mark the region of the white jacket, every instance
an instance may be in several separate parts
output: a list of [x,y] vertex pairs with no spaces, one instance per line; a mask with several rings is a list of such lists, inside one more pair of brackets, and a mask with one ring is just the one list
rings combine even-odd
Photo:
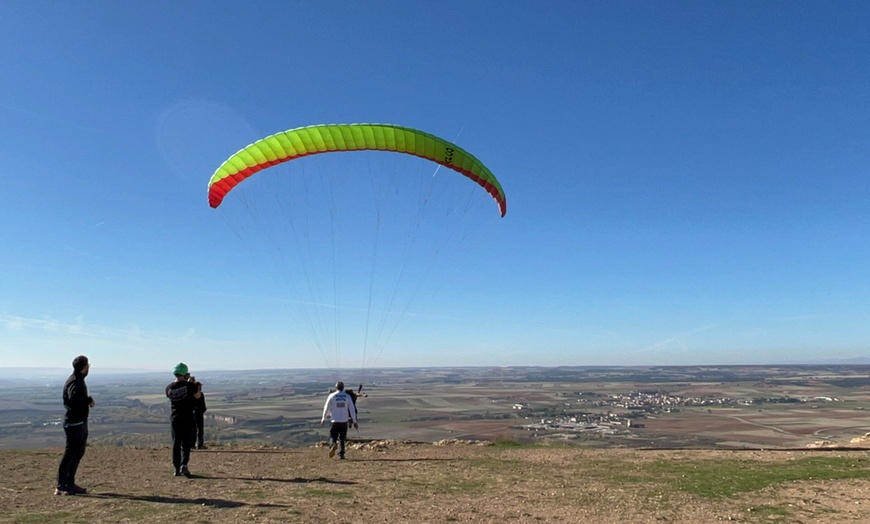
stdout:
[[343,391],[335,391],[328,396],[324,406],[321,424],[326,420],[327,416],[331,416],[331,422],[357,422],[357,415],[355,407],[350,395]]

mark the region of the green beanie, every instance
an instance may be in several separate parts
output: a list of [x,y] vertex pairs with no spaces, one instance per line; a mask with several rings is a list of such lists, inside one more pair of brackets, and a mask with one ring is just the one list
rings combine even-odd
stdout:
[[173,373],[175,375],[183,375],[181,376],[188,374],[189,370],[187,365],[184,363],[178,363],[175,367]]

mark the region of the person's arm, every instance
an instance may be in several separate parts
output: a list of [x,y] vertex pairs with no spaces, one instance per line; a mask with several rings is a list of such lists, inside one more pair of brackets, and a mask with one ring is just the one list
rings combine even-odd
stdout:
[[321,424],[322,426],[325,422],[327,416],[331,411],[330,407],[332,399],[335,397],[332,394],[328,396],[324,406],[323,412],[321,420]]
[[201,391],[202,385],[200,382],[196,381],[195,377],[190,376],[188,382],[193,384],[193,391],[194,391],[193,395],[194,399],[200,399],[202,395]]
[[67,392],[70,406],[74,409],[78,410],[87,406],[92,406],[93,398],[87,395],[87,389],[82,382],[80,385],[78,381],[73,381],[70,385]]

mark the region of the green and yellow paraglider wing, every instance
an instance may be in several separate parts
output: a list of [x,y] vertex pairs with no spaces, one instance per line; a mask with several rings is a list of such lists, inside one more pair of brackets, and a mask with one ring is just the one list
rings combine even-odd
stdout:
[[413,155],[433,161],[468,177],[485,189],[497,202],[502,217],[506,214],[506,200],[504,191],[492,172],[475,157],[455,144],[425,132],[401,126],[386,124],[329,124],[304,127],[281,132],[257,141],[231,156],[215,171],[208,184],[208,199],[211,207],[217,208],[228,193],[244,179],[268,167],[305,156],[328,152],[373,150],[398,152]]

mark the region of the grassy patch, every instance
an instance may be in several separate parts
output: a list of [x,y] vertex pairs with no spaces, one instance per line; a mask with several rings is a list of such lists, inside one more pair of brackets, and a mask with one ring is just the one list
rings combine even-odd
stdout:
[[323,489],[308,489],[301,493],[305,496],[316,497],[328,498],[332,497],[339,498],[347,498],[352,497],[352,493],[348,491],[329,490]]
[[427,481],[413,480],[406,481],[407,486],[413,487],[413,493],[457,494],[481,494],[486,492],[485,490],[487,483],[483,481],[473,480],[447,479],[436,479]]
[[464,481],[451,481],[439,482],[432,486],[434,491],[442,493],[480,494],[485,492],[486,483],[482,481],[462,480]]
[[568,447],[561,444],[534,442],[525,442],[507,437],[500,437],[492,441],[492,447],[496,449],[542,449],[549,448],[558,449]]
[[751,520],[755,520],[767,523],[789,523],[794,522],[794,517],[791,511],[787,508],[775,505],[762,505],[747,509]]
[[149,518],[159,515],[165,512],[165,510],[150,504],[133,504],[124,507],[121,513],[124,519],[128,519],[135,522],[145,522],[149,520]]
[[268,493],[264,490],[260,489],[249,489],[245,490],[238,490],[234,492],[234,495],[240,498],[244,498],[261,499],[259,500],[265,499],[271,496],[273,494]]
[[870,460],[862,458],[840,457],[808,457],[784,462],[766,462],[745,460],[695,461],[660,461],[643,465],[629,475],[624,475],[622,480],[654,479],[658,482],[666,484],[673,490],[711,499],[718,499],[730,497],[738,493],[757,491],[770,486],[795,481],[807,481],[870,478]]
[[516,449],[521,448],[532,447],[528,444],[524,444],[515,440],[511,440],[506,438],[500,438],[493,441],[493,446],[497,448],[504,449]]
[[88,522],[88,519],[77,516],[73,513],[65,511],[60,512],[46,513],[23,513],[13,514],[11,522],[15,524],[75,524]]

